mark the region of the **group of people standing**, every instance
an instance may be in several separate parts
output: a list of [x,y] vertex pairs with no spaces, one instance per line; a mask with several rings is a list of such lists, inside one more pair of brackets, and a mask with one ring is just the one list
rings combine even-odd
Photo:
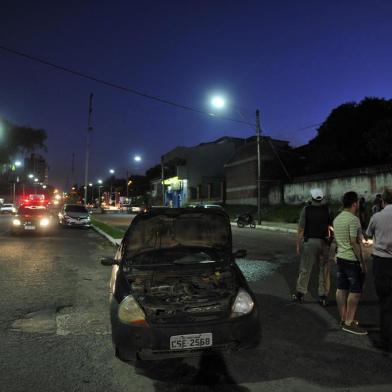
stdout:
[[331,259],[336,261],[336,301],[340,318],[340,326],[343,331],[358,335],[368,334],[356,318],[357,307],[361,296],[368,268],[364,255],[363,246],[370,246],[370,240],[373,240],[372,254],[374,283],[379,300],[380,310],[380,340],[374,343],[377,348],[391,352],[392,348],[392,191],[385,190],[373,207],[372,214],[369,224],[365,228],[363,213],[364,200],[360,199],[357,193],[351,191],[344,194],[343,199],[343,210],[334,218],[328,206],[324,200],[324,195],[321,189],[311,189],[311,201],[301,212],[299,222],[297,240],[297,254],[301,256],[299,272],[296,287],[296,293],[292,295],[295,302],[303,303],[307,292],[311,272],[314,265],[319,264],[318,290],[319,304],[327,307],[330,288]]

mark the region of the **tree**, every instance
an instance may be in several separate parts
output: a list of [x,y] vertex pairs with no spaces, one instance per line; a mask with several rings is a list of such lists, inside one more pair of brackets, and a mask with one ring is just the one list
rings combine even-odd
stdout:
[[45,142],[47,138],[47,134],[45,130],[41,129],[36,129],[29,126],[20,126],[12,123],[5,119],[0,119],[0,164],[8,164],[18,154],[22,154],[33,151],[37,149],[42,149],[46,150]]
[[351,102],[343,104],[334,109],[317,131],[317,136],[309,142],[308,148],[310,172],[314,172],[337,170],[381,164],[391,163],[392,155],[390,147],[392,143],[392,101],[380,98],[366,98],[359,103]]

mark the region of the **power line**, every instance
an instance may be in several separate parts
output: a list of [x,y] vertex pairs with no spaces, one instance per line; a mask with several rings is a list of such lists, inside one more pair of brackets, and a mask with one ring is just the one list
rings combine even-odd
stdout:
[[145,93],[136,89],[128,87],[98,78],[76,70],[60,65],[51,62],[31,55],[23,52],[0,45],[0,49],[4,51],[30,60],[56,69],[100,84],[139,96],[185,110],[226,120],[238,123],[254,125],[245,121],[216,115],[203,110],[198,109],[182,104]]
[[[15,55],[56,69],[97,83],[145,98],[181,109],[209,116],[236,123],[250,125],[254,130],[255,124],[246,120],[240,112],[242,120],[235,119],[228,117],[222,116],[199,109],[173,101],[167,100],[157,96],[151,95],[136,89],[118,84],[72,69],[23,52],[4,46],[0,45],[0,50],[10,53]],[[323,123],[317,123],[302,127],[289,132],[297,132],[316,127]]]

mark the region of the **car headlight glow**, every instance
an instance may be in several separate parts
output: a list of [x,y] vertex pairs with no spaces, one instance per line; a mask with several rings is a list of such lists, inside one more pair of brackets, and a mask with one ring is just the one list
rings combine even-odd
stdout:
[[45,227],[49,225],[49,219],[45,218],[42,218],[40,221],[40,226]]
[[130,324],[143,326],[147,325],[145,318],[145,314],[133,296],[129,295],[130,296],[125,297],[120,304],[118,312],[119,320],[126,324]]
[[254,306],[254,302],[250,295],[243,289],[239,289],[235,300],[233,304],[232,309],[231,317],[233,318],[243,316],[248,314],[253,310]]
[[20,226],[21,225],[21,221],[18,219],[14,219],[13,221],[13,225],[16,226]]

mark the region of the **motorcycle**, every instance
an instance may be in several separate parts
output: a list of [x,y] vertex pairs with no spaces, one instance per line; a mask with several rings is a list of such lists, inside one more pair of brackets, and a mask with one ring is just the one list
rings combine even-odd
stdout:
[[256,228],[256,223],[253,217],[248,213],[247,213],[240,215],[237,219],[237,225],[239,228],[243,228],[248,225],[251,227],[249,228]]

